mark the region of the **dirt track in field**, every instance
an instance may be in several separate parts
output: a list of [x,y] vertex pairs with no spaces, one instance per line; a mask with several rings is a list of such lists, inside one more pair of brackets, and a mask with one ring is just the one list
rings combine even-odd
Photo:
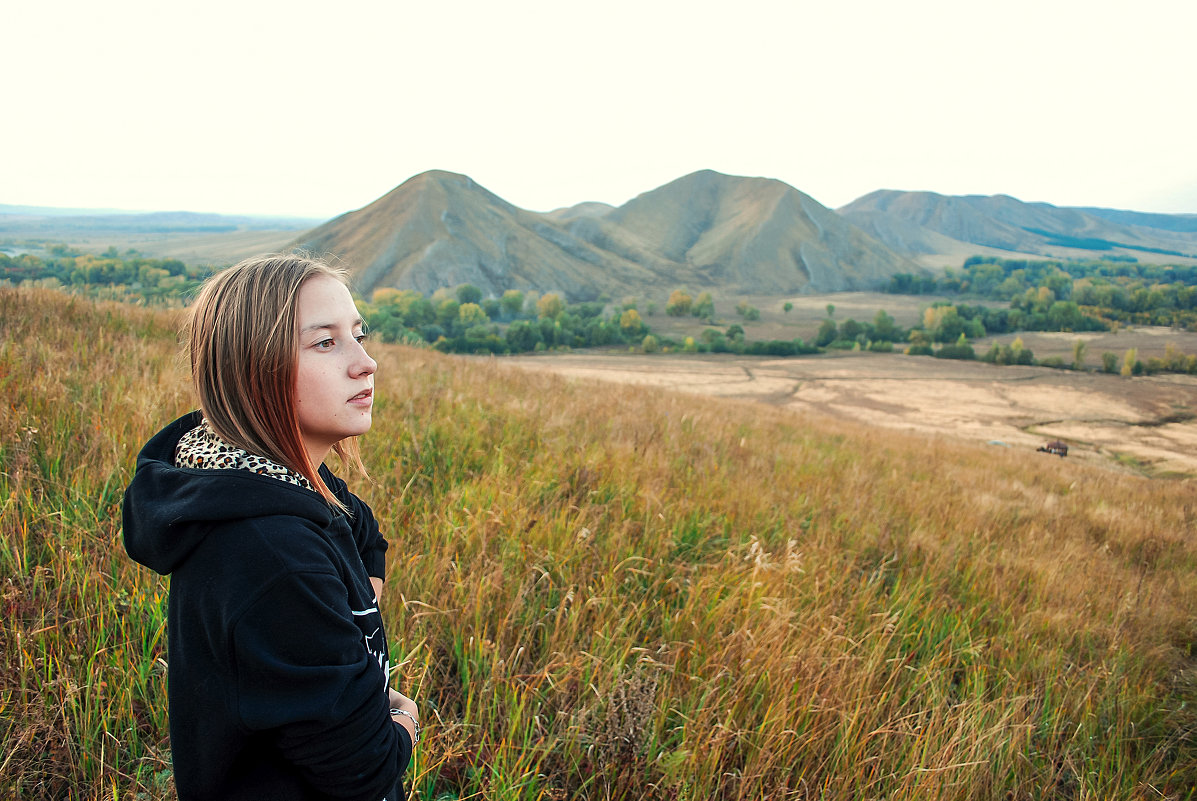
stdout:
[[571,377],[635,384],[710,396],[751,399],[790,409],[838,416],[873,425],[1003,444],[1032,451],[1050,439],[1060,438],[1070,445],[1070,457],[1127,468],[1153,475],[1197,476],[1197,376],[1161,375],[1129,379],[1113,375],[1021,366],[1003,366],[891,354],[838,352],[819,356],[787,359],[706,355],[583,353],[515,357],[505,360],[526,369],[545,370]]

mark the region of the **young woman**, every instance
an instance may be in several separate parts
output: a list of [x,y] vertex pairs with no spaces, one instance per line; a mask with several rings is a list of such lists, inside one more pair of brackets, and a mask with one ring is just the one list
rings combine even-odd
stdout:
[[124,539],[130,557],[171,578],[168,618],[168,681],[170,736],[179,799],[351,799],[396,801],[403,798],[401,778],[420,736],[416,704],[388,687],[389,651],[378,606],[386,545],[370,509],[322,464],[330,450],[364,473],[354,438],[370,429],[376,364],[363,348],[363,324],[340,271],[298,255],[250,259],[212,277],[200,291],[189,319],[189,353],[200,410],[175,421],[145,444],[124,501]]

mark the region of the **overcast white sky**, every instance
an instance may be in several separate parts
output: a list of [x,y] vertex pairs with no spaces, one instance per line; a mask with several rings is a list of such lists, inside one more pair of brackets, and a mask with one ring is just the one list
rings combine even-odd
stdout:
[[1196,2],[1192,0],[1007,0],[1003,3],[956,0],[681,1],[331,2],[20,1],[4,6],[0,76],[0,203],[328,217],[366,205],[413,175],[433,168],[465,173],[512,204],[539,211],[596,199],[616,204],[697,169],[781,179],[834,209],[874,189],[930,190],[946,194],[1010,194],[1023,200],[1197,214]]

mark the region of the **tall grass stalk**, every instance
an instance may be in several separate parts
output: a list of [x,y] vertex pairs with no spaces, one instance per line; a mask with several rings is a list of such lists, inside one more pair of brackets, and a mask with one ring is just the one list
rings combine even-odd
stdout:
[[[392,543],[383,606],[392,636],[397,686],[419,699],[428,728],[411,775],[420,798],[549,799],[584,798],[1038,799],[1193,798],[1197,777],[1194,643],[1197,639],[1197,507],[1191,481],[1156,481],[1035,455],[873,429],[746,404],[527,374],[502,363],[374,344],[379,366],[374,430],[362,441],[374,482],[356,487],[374,508]],[[191,407],[171,313],[93,303],[48,292],[0,290],[0,578],[4,608],[0,624],[0,793],[6,797],[171,798],[164,683],[166,581],[128,562],[119,539],[119,502],[138,448],[159,426]]]

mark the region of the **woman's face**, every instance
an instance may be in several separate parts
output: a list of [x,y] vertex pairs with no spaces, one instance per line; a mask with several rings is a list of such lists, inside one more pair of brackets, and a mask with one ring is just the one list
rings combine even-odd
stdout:
[[301,435],[314,465],[319,466],[335,443],[347,437],[362,434],[369,430],[372,421],[373,379],[377,366],[363,348],[363,323],[347,288],[334,277],[318,275],[307,280],[300,288],[296,309],[299,347],[296,388],[296,404]]

